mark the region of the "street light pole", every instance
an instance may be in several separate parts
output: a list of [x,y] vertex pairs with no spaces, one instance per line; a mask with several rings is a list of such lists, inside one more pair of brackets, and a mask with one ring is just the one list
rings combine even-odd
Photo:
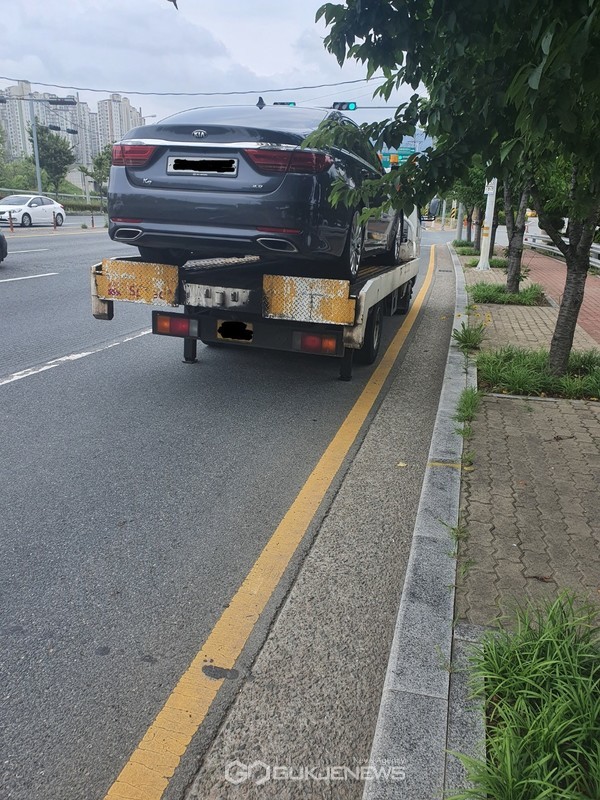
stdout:
[[480,259],[476,269],[478,270],[485,271],[490,269],[489,257],[490,253],[490,234],[493,222],[497,183],[497,179],[493,178],[485,187],[485,193],[487,197],[485,217],[481,235],[481,248]]
[[30,113],[32,129],[32,134],[35,164],[37,185],[38,194],[42,195],[42,189],[41,172],[39,158],[39,153],[37,135],[37,126],[34,108],[34,102],[30,96],[29,101]]

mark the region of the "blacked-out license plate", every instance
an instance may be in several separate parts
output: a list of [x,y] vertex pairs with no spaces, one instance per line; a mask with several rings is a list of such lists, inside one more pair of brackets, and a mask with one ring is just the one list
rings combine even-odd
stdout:
[[206,158],[196,159],[188,158],[168,157],[167,172],[171,174],[196,175],[200,176],[207,175],[219,175],[229,177],[234,177],[237,175],[238,163],[238,159],[222,158]]

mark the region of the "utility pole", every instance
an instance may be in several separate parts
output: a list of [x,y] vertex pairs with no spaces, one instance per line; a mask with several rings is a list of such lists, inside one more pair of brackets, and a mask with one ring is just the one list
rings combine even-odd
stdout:
[[42,190],[41,171],[40,167],[37,134],[37,127],[36,118],[34,110],[34,102],[30,96],[29,101],[30,114],[31,120],[33,144],[38,194],[42,195]]
[[441,230],[444,231],[445,229],[446,207],[446,199],[443,200],[442,209]]
[[483,227],[481,233],[481,249],[479,262],[476,268],[478,270],[485,271],[490,269],[489,257],[490,253],[490,233],[493,221],[497,184],[497,179],[493,178],[485,187],[485,193],[487,197],[485,216]]

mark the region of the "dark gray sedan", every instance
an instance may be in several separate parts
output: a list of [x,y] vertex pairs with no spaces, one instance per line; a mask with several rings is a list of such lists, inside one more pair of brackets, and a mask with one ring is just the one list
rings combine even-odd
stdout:
[[339,177],[353,187],[384,172],[370,142],[357,136],[354,151],[333,147],[327,150],[301,149],[301,142],[329,116],[335,116],[342,125],[357,126],[334,110],[260,105],[199,108],[173,115],[156,124],[135,128],[114,146],[109,186],[109,234],[113,240],[136,246],[145,260],[180,265],[192,258],[213,258],[237,255],[282,256],[313,262],[315,274],[355,278],[363,257],[385,253],[393,260],[402,232],[398,216],[393,211],[361,226],[359,219],[360,208],[333,207],[328,199],[332,182]]

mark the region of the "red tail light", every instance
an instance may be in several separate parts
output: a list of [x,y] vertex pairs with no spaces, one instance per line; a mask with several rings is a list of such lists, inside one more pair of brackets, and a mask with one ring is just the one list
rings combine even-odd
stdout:
[[287,172],[291,154],[291,152],[286,150],[246,149],[244,152],[259,171],[268,174],[283,173]]
[[288,172],[307,174],[314,174],[325,171],[333,164],[333,159],[328,154],[303,150],[291,150],[247,149],[243,151],[260,173],[267,174],[280,174]]
[[112,164],[116,166],[144,166],[149,160],[156,150],[156,146],[146,145],[137,145],[115,144],[112,150]]
[[288,171],[296,173],[315,174],[328,170],[333,163],[333,158],[326,153],[312,152],[304,150],[299,150],[293,152]]

